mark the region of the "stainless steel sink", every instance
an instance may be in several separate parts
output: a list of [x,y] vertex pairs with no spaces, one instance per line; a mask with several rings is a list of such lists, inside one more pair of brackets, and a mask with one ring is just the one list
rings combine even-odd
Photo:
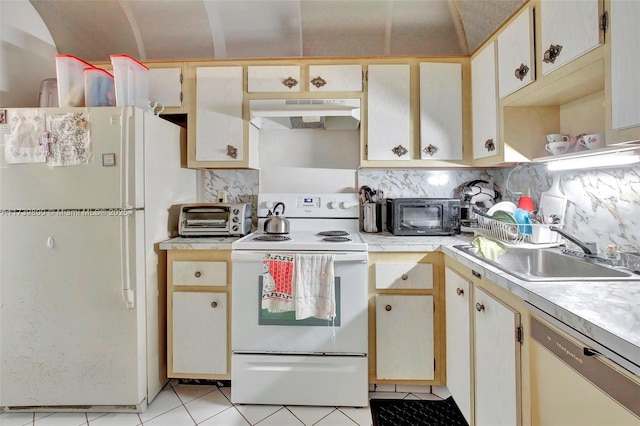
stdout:
[[527,281],[596,281],[625,280],[640,281],[640,275],[627,270],[606,265],[594,259],[584,258],[562,253],[556,249],[508,248],[506,252],[496,260],[490,260],[482,255],[476,247],[469,245],[456,245],[455,248],[495,267],[508,274]]

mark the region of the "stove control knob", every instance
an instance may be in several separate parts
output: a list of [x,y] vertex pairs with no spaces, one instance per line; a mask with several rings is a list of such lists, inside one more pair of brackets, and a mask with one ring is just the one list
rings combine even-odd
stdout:
[[237,232],[239,230],[239,226],[237,225],[233,225],[232,229]]
[[270,210],[273,209],[273,208],[275,204],[273,201],[266,201],[265,204],[266,208]]
[[346,202],[341,202],[340,207],[343,209],[348,209],[357,205],[355,203],[344,201]]
[[331,209],[335,209],[339,207],[339,203],[336,201],[330,201],[328,204],[328,208]]
[[232,219],[232,220],[234,223],[238,223],[239,222],[239,218],[236,216],[235,215]]

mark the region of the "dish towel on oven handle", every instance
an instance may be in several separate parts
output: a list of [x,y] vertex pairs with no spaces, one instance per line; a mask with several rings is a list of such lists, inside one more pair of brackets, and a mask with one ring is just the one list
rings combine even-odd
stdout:
[[267,253],[263,255],[263,272],[262,309],[267,309],[268,312],[273,313],[287,312],[295,310],[294,291],[294,265],[295,257],[290,254],[273,254]]
[[296,254],[295,259],[295,289],[296,321],[310,317],[328,320],[334,319],[336,315],[335,288],[334,260],[335,254]]

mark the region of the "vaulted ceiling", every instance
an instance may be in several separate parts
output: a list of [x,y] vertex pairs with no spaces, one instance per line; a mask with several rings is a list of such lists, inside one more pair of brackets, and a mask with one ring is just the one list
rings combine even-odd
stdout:
[[521,6],[525,0],[30,0],[48,28],[60,53],[75,55],[88,61],[108,61],[111,54],[122,53],[144,60],[235,58],[315,57],[337,56],[454,55],[469,55]]

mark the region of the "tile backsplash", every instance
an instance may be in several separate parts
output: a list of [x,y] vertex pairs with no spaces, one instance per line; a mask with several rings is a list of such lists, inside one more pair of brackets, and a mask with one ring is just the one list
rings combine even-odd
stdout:
[[[521,192],[528,192],[535,200],[539,200],[540,194],[550,188],[553,178],[552,173],[560,173],[562,190],[569,200],[565,230],[582,240],[596,242],[601,253],[608,244],[617,244],[622,251],[640,251],[640,166],[632,166],[583,171],[561,172],[547,172],[545,165],[525,165],[513,168],[469,169],[361,169],[357,171],[358,186],[366,185],[374,189],[381,189],[386,197],[451,197],[455,188],[462,183],[477,179],[488,180],[502,195],[503,200],[517,201]],[[228,201],[252,201],[255,207],[260,186],[258,170],[209,170],[202,172],[201,187],[201,200],[207,202],[215,201],[217,189],[227,189]]]

